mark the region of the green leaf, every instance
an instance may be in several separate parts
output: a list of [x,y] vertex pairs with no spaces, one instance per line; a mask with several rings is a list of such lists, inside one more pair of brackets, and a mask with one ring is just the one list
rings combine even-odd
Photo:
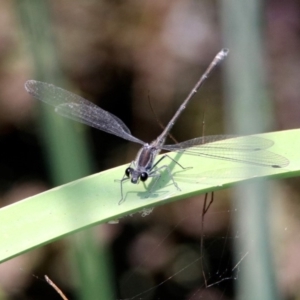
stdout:
[[183,170],[174,162],[163,160],[169,165],[174,179],[182,191],[177,190],[165,170],[152,193],[149,192],[152,182],[145,187],[142,182],[136,185],[126,182],[123,186],[125,201],[119,206],[120,194],[120,182],[115,182],[115,179],[121,179],[127,166],[122,166],[74,181],[5,207],[0,210],[1,225],[0,230],[1,241],[0,254],[0,261],[4,261],[34,248],[50,242],[67,235],[93,225],[110,221],[149,208],[189,197],[195,195],[226,188],[244,180],[251,180],[259,178],[280,178],[298,176],[300,172],[300,129],[262,134],[258,136],[274,141],[274,145],[267,150],[288,158],[289,164],[284,168],[278,168],[251,166],[235,162],[188,155],[177,153],[169,154],[183,166],[192,168]]

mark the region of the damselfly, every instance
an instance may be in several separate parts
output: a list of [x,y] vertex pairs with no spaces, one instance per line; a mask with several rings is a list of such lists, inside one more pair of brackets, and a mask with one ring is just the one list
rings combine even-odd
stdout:
[[137,184],[140,180],[144,182],[150,177],[157,177],[153,187],[159,179],[163,170],[166,170],[175,187],[180,190],[172,175],[168,165],[157,166],[167,157],[183,169],[186,169],[175,160],[166,154],[155,162],[156,156],[163,150],[183,152],[187,154],[233,161],[267,167],[278,168],[285,167],[289,163],[287,159],[281,156],[271,152],[264,151],[259,155],[253,155],[253,152],[266,149],[273,145],[272,141],[254,136],[242,137],[233,140],[231,136],[212,136],[200,137],[177,144],[169,145],[164,144],[167,136],[180,115],[186,107],[188,103],[212,71],[228,54],[228,49],[222,49],[215,57],[195,86],[184,101],[163,131],[155,140],[150,143],[146,143],[132,135],[128,127],[116,116],[102,109],[88,100],[48,83],[30,80],[25,83],[25,90],[34,97],[46,103],[54,106],[57,113],[63,116],[115,135],[132,142],[138,143],[143,145],[135,159],[126,170],[121,182],[121,197],[119,204],[124,201],[123,188],[123,183],[130,179],[132,183]]

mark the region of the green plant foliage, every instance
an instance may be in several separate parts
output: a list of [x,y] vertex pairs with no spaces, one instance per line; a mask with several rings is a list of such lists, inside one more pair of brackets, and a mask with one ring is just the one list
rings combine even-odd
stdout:
[[174,163],[169,163],[174,179],[182,191],[177,190],[170,179],[168,173],[164,172],[152,192],[150,194],[151,182],[145,185],[141,182],[136,185],[126,182],[123,186],[125,200],[120,206],[118,203],[120,199],[120,183],[114,179],[121,179],[127,166],[122,166],[89,176],[58,187],[8,206],[1,209],[0,214],[1,225],[0,230],[1,241],[0,254],[0,261],[3,261],[72,233],[94,225],[111,221],[142,210],[207,192],[226,188],[245,180],[256,180],[260,178],[281,178],[298,176],[300,172],[300,130],[289,130],[258,135],[264,138],[274,141],[274,145],[267,150],[285,157],[288,161],[288,165],[283,168],[262,167],[238,163],[230,161],[214,159],[177,153],[170,153],[170,155],[184,166],[193,168],[183,170]]

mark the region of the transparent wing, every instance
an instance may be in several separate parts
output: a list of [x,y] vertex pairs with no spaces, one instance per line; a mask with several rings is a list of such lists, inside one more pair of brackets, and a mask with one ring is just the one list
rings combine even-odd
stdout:
[[51,84],[32,80],[30,80],[25,83],[25,90],[35,98],[55,107],[55,111],[59,114],[63,116],[85,124],[90,126],[133,142],[144,144],[144,142],[131,135],[129,128],[116,116],[102,109],[93,103],[79,96]]
[[274,144],[274,142],[264,138],[253,136],[246,136],[240,137],[221,135],[209,136],[192,139],[178,144],[170,145],[163,145],[164,150],[182,152],[189,155],[201,156],[216,159],[234,161],[243,163],[275,168],[286,167],[289,163],[288,159],[282,156],[266,150]]

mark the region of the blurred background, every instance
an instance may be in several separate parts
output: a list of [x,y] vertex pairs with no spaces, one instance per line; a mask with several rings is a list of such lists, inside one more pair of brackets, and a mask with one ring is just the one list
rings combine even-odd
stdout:
[[[138,146],[111,135],[68,121],[63,121],[26,93],[24,86],[25,80],[34,79],[49,82],[81,95],[122,119],[136,137],[148,142],[152,141],[162,130],[155,115],[166,124],[219,50],[225,46],[231,49],[222,36],[222,28],[220,2],[211,0],[193,1],[176,0],[172,1],[151,0],[113,1],[98,0],[24,1],[0,0],[0,204],[5,206],[74,179],[130,162],[135,156]],[[203,254],[206,268],[205,273],[212,287],[205,288],[200,255],[201,217],[204,198],[201,196],[158,208],[146,217],[138,214],[121,220],[118,224],[100,225],[90,231],[101,256],[110,267],[111,299],[235,299],[235,285],[239,278],[239,268],[231,271],[236,263],[233,258],[232,244],[239,234],[231,227],[231,218],[238,211],[231,204],[231,190],[216,192],[214,202],[205,218]],[[260,28],[263,39],[263,52],[268,94],[271,100],[273,121],[267,131],[300,128],[299,82],[300,74],[300,3],[296,0],[271,0],[264,3]],[[69,237],[17,257],[0,265],[0,299],[61,299],[43,279],[45,273],[72,299],[78,298],[79,275],[69,251],[75,244]],[[277,280],[280,292],[284,299],[299,299],[300,289],[299,185],[297,178],[277,181],[272,196],[271,228]],[[222,65],[207,81],[179,119],[172,132],[177,141],[182,141],[202,135],[205,117],[205,135],[231,133],[225,130],[225,119],[230,120],[222,83]],[[72,128],[72,134],[63,130],[64,126]],[[155,112],[150,109],[149,100]],[[70,144],[66,148],[61,143]]]

